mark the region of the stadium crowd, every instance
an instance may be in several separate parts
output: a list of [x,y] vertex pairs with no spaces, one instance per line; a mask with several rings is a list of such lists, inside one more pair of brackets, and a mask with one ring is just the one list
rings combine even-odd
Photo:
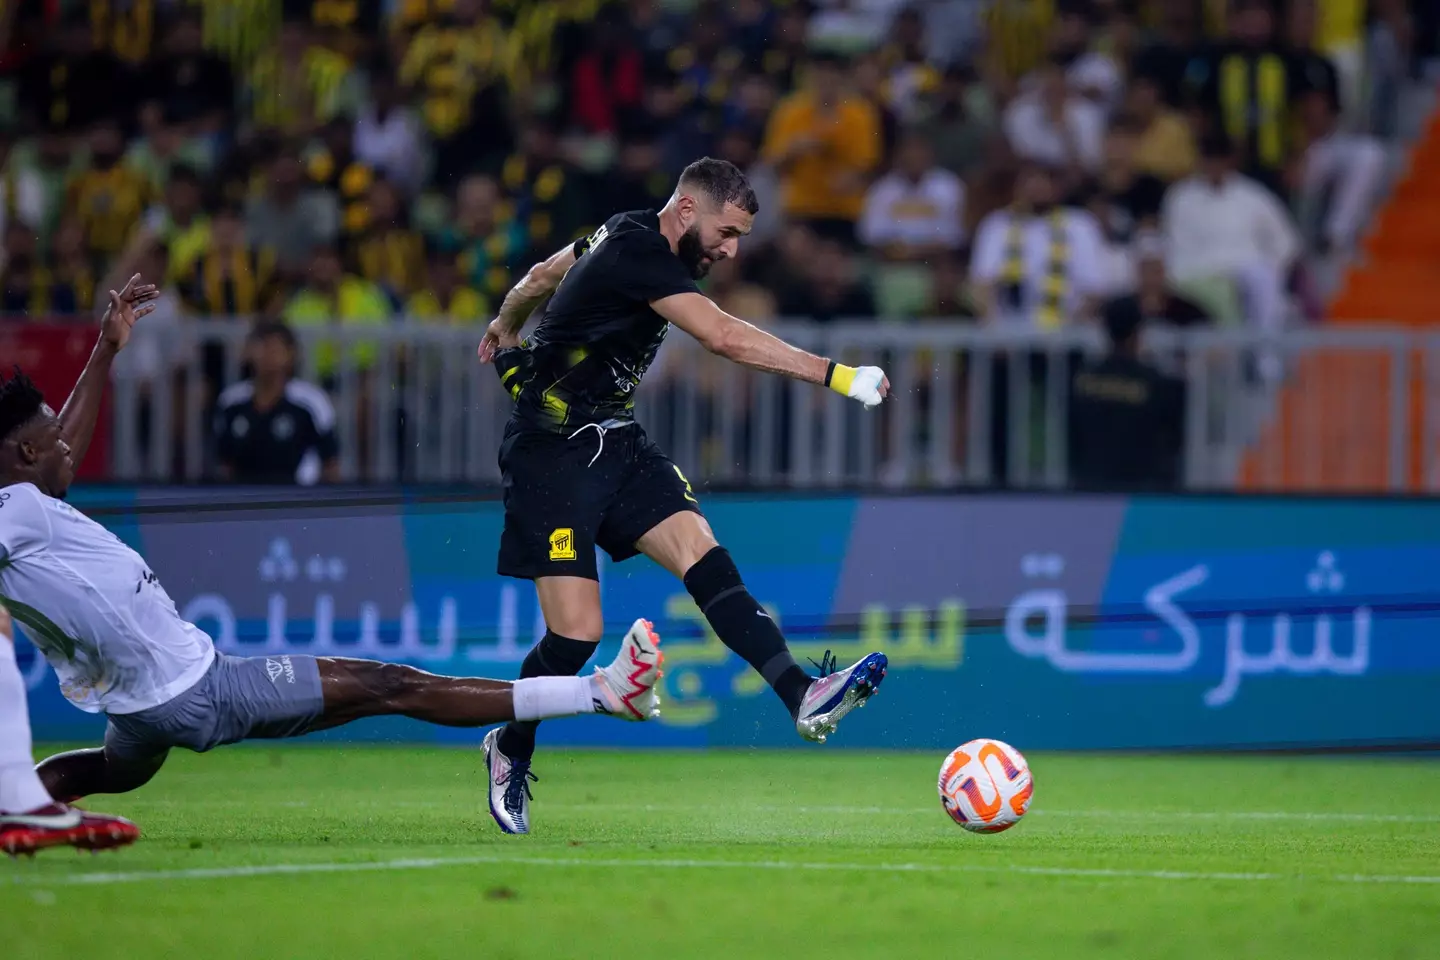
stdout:
[[754,233],[737,260],[716,265],[707,289],[725,309],[758,323],[774,317],[967,318],[1051,327],[1120,315],[1181,324],[1249,321],[1271,330],[1315,309],[1304,254],[1343,253],[1355,245],[1383,177],[1397,85],[1436,41],[1436,4],[1397,0],[736,0],[675,5],[640,0],[7,0],[0,15],[0,206],[4,251],[0,312],[38,317],[91,314],[97,291],[136,270],[164,280],[156,330],[194,316],[245,316],[290,324],[483,323],[524,268],[619,210],[662,205],[681,166],[707,153],[748,170],[762,202]]

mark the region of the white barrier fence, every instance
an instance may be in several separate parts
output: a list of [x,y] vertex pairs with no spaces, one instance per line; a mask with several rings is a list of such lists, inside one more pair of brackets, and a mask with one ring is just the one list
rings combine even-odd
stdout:
[[[778,323],[769,329],[793,343],[844,362],[881,364],[893,382],[892,401],[874,412],[811,385],[746,370],[705,352],[681,332],[673,332],[637,395],[637,418],[695,482],[740,486],[939,488],[994,485],[1053,490],[1070,484],[1067,443],[1071,385],[1079,364],[1104,355],[1104,338],[1092,328],[1047,333],[936,320],[910,322]],[[1146,333],[1142,356],[1186,384],[1182,485],[1190,489],[1429,490],[1440,480],[1434,437],[1440,425],[1440,339],[1392,329],[1309,329],[1267,340],[1246,331],[1153,329]],[[497,484],[496,454],[512,403],[493,370],[475,360],[480,328],[398,323],[390,326],[301,328],[301,378],[325,385],[336,406],[342,477],[349,482]],[[130,482],[198,482],[216,477],[211,422],[217,390],[241,379],[247,322],[211,320],[174,327],[151,363],[123,365],[115,372],[112,476]],[[318,366],[323,351],[339,358],[325,371]]]

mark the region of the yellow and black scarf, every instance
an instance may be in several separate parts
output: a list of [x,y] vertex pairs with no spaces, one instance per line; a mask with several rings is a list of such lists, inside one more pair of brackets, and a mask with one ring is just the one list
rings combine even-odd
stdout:
[[[1036,322],[1043,329],[1055,329],[1062,325],[1064,318],[1064,305],[1069,289],[1070,248],[1068,222],[1065,209],[1058,206],[1047,215],[1050,240],[1044,276],[1041,285],[1041,300],[1035,311]],[[1023,287],[1025,279],[1025,231],[1032,219],[1028,214],[1011,211],[1000,276],[1001,288],[1011,309],[1023,310]]]

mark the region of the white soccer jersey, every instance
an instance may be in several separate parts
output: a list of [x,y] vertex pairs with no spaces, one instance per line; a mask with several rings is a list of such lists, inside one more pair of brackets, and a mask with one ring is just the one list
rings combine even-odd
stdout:
[[105,528],[62,501],[44,495],[33,484],[23,483],[0,488],[0,600],[57,672],[64,696],[87,713],[134,713],[167,702],[197,683],[212,664],[215,654],[212,641],[203,631],[181,618],[173,602],[141,557]]

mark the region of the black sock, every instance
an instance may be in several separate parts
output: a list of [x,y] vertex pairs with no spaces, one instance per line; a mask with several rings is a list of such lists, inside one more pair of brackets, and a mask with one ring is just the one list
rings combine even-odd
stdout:
[[790,653],[783,636],[775,623],[747,590],[739,572],[726,549],[717,546],[691,567],[684,577],[684,583],[702,613],[725,645],[745,659],[772,687],[793,716],[797,715],[802,698],[812,681]]
[[[544,676],[577,676],[584,667],[597,647],[596,643],[570,639],[548,631],[541,641],[532,649],[523,662],[520,677],[525,678]],[[501,731],[497,744],[501,753],[512,760],[528,761],[534,754],[538,721],[510,721]]]

